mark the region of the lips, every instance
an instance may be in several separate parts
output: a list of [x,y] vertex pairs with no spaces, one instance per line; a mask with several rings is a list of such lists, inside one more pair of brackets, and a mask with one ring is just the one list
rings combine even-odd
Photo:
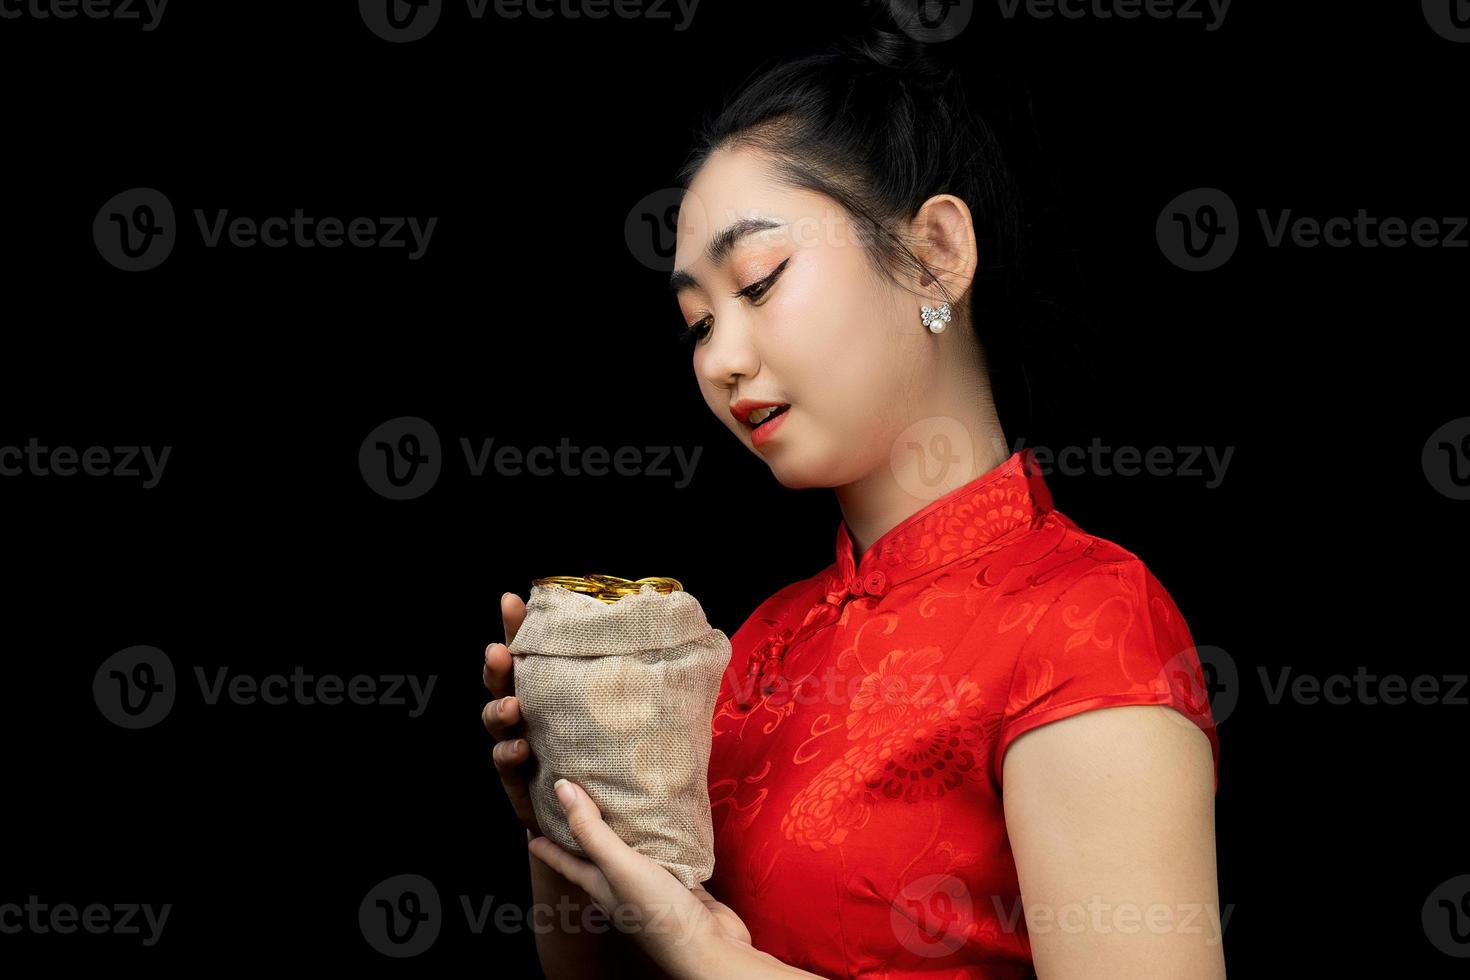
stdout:
[[730,405],[730,411],[733,418],[741,424],[749,428],[753,428],[760,422],[771,417],[768,410],[789,407],[787,403],[771,400],[762,400],[750,398],[743,398]]
[[792,415],[788,407],[783,406],[781,410],[774,412],[763,422],[755,426],[751,431],[751,441],[753,448],[760,450],[778,434],[783,430],[786,420]]
[[790,405],[780,405],[772,407],[758,409],[748,415],[748,423],[757,428],[788,410]]

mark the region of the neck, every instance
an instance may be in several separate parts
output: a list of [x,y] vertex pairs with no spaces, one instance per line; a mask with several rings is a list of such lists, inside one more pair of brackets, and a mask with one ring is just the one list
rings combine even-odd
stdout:
[[[882,535],[935,500],[1001,465],[1011,456],[1001,425],[988,398],[967,398],[964,411],[952,405],[921,417],[935,420],[911,431],[904,438],[907,445],[879,468],[853,482],[836,488],[836,496],[853,545],[855,566]],[[968,432],[969,445],[962,443]]]

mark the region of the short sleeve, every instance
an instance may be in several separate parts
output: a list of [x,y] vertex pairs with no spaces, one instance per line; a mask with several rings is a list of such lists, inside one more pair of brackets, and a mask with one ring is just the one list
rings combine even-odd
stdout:
[[1219,743],[1202,668],[1190,631],[1172,599],[1140,559],[1102,565],[1074,580],[1044,611],[1018,653],[991,763],[994,782],[1000,787],[1004,754],[1016,737],[1042,725],[1091,710],[1122,705],[1167,705],[1200,728],[1209,738],[1218,791]]

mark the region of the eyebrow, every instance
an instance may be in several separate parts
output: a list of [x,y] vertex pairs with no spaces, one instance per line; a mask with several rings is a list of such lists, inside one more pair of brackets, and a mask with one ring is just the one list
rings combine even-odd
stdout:
[[[711,239],[705,250],[705,257],[711,265],[720,265],[741,239],[756,232],[782,227],[782,222],[766,218],[745,218],[732,223],[723,229]],[[697,280],[688,270],[676,269],[670,278],[670,291],[675,294],[687,288],[700,286]]]

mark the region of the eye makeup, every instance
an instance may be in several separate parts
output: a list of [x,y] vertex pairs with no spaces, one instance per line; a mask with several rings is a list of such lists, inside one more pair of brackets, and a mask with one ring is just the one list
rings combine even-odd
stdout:
[[[770,273],[750,284],[735,291],[731,294],[733,298],[743,298],[748,300],[754,305],[758,305],[763,300],[790,262],[790,256],[780,262]],[[713,314],[702,313],[701,318],[680,331],[680,340],[686,343],[693,343],[703,339],[712,327]]]

